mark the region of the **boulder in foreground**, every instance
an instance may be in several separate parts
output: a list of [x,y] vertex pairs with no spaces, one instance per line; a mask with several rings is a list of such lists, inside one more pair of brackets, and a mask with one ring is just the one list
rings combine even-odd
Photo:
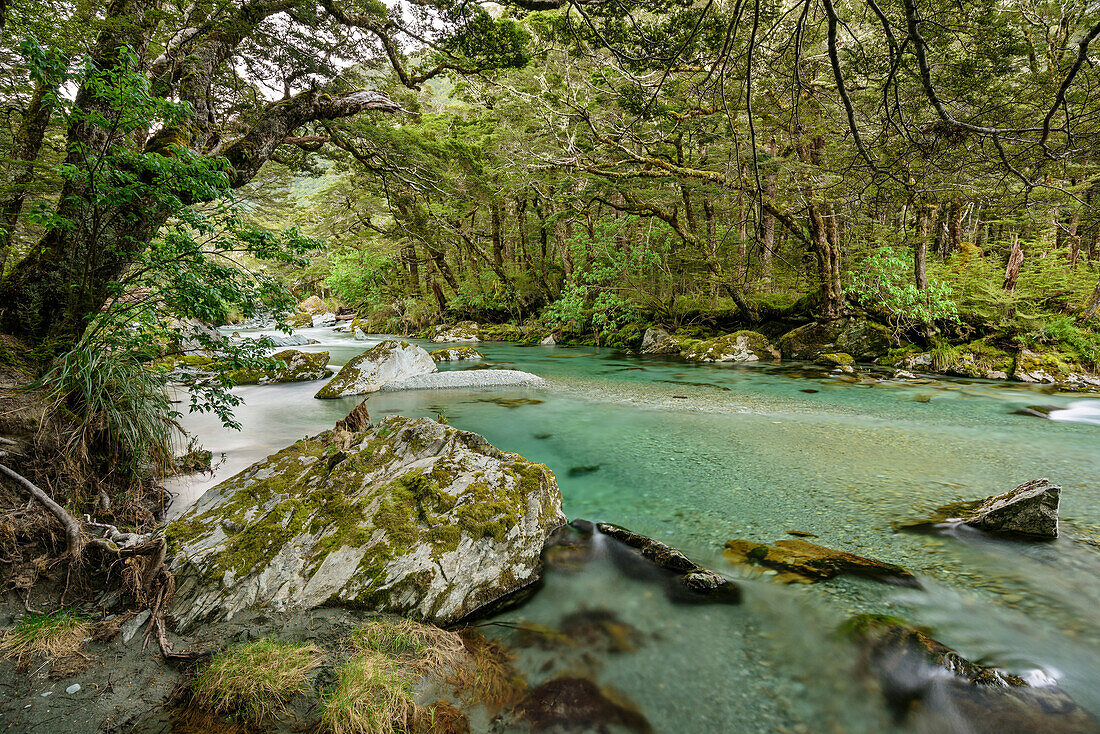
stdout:
[[329,431],[295,443],[208,491],[168,529],[178,587],[172,609],[184,629],[198,621],[226,618],[254,604],[281,610],[336,603],[402,614],[442,625],[453,623],[534,583],[539,577],[541,551],[549,534],[565,522],[555,478],[545,466],[497,449],[480,436],[432,421],[394,416],[363,432]]
[[1029,481],[1006,493],[975,502],[961,502],[940,507],[932,517],[919,520],[896,524],[895,528],[901,530],[923,530],[955,526],[964,524],[987,532],[1043,539],[1052,539],[1058,537],[1058,516],[1061,487],[1044,478]]
[[436,371],[436,363],[424,348],[405,341],[388,340],[380,343],[358,355],[346,363],[337,374],[316,393],[315,398],[325,399],[376,392],[389,383]]

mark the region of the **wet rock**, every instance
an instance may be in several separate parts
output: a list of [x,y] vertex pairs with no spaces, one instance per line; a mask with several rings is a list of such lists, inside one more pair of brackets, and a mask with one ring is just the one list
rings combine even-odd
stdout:
[[482,353],[477,349],[470,347],[455,347],[431,351],[429,354],[435,362],[475,360],[483,359]]
[[1061,487],[1044,478],[1027,482],[1006,493],[985,499],[965,521],[968,525],[990,532],[1017,534],[1042,538],[1056,538],[1058,534],[1058,515]]
[[697,603],[710,602],[735,604],[740,602],[740,589],[736,584],[723,576],[692,561],[678,550],[661,542],[612,524],[604,523],[593,524],[580,520],[573,523],[574,527],[596,531],[625,547],[627,555],[621,553],[615,556],[620,568],[630,574],[630,564],[637,568],[637,559],[667,573],[669,583],[665,589],[672,600],[687,603]]
[[964,524],[987,532],[1042,539],[1052,539],[1058,537],[1058,515],[1061,487],[1044,478],[1029,481],[1004,494],[993,496],[984,500],[955,503],[941,507],[929,518],[895,524],[895,530],[932,530],[951,527]]
[[647,329],[644,334],[641,344],[641,354],[674,354],[680,352],[680,346],[678,341],[667,331],[660,327],[654,326]]
[[287,317],[287,321],[292,328],[307,328],[312,326],[313,322],[313,318],[309,313],[295,312]]
[[1019,677],[997,668],[974,663],[921,630],[895,618],[877,615],[860,615],[848,621],[841,629],[861,643],[866,668],[876,677],[881,691],[899,723],[916,719],[915,729],[919,731],[962,731],[995,734],[1030,734],[1034,732],[1049,732],[1053,734],[1094,734],[1100,730],[1098,722],[1055,686],[1032,687]]
[[466,321],[453,325],[439,325],[435,327],[431,335],[430,340],[434,342],[446,342],[450,343],[459,342],[475,342],[479,341],[479,331],[478,324],[472,321]]
[[436,363],[423,348],[405,341],[388,340],[380,343],[358,355],[346,363],[336,375],[318,391],[314,397],[324,399],[375,392],[387,384],[436,371]]
[[545,346],[556,346],[557,342],[556,338],[553,334],[549,334],[541,340],[539,342],[540,345]]
[[540,555],[549,533],[565,522],[555,476],[544,466],[496,449],[480,436],[432,421],[394,416],[361,433],[327,431],[293,444],[206,492],[185,514],[169,525],[168,534],[177,589],[171,610],[185,629],[200,621],[228,618],[249,606],[261,605],[279,610],[341,604],[411,615],[443,626],[467,617],[535,583],[539,579]]
[[[611,691],[602,691],[593,681],[586,678],[560,677],[546,682],[532,690],[515,708],[513,714],[518,720],[528,724],[532,732],[588,731],[608,732],[616,728],[643,734],[648,734],[653,731],[644,716],[633,706]],[[611,695],[620,700],[612,700]]]
[[743,330],[709,340],[693,342],[683,348],[680,355],[686,360],[698,362],[751,362],[765,360],[775,360],[780,358],[780,353],[763,335],[753,331]]
[[731,540],[726,543],[724,554],[732,564],[764,566],[778,571],[777,580],[788,583],[811,583],[832,578],[843,573],[865,577],[888,583],[919,588],[919,583],[911,573],[902,567],[849,553],[831,549],[800,539],[779,540],[771,545],[745,540]]
[[272,335],[268,334],[263,336],[270,342],[273,347],[285,347],[300,346],[312,343],[312,340],[300,334],[288,334],[290,335],[276,334]]
[[822,354],[843,352],[850,355],[858,362],[872,361],[885,355],[892,345],[893,339],[889,328],[863,318],[848,318],[827,322],[811,322],[788,332],[779,339],[778,346],[785,359],[813,360]]
[[335,326],[337,322],[336,314],[332,312],[328,312],[312,316],[312,325],[314,328]]
[[1037,352],[1023,348],[1016,356],[1015,368],[1012,372],[1013,378],[1021,382],[1055,384],[1074,387],[1093,388],[1100,387],[1100,376],[1060,354],[1049,352]]
[[236,370],[229,375],[233,382],[238,385],[281,383],[307,381],[321,379],[330,375],[327,365],[329,361],[329,352],[304,352],[292,349],[287,349],[272,355],[272,359],[279,361],[281,364],[269,370],[247,369]]
[[855,359],[850,355],[843,352],[831,352],[818,355],[814,360],[816,364],[830,367],[837,371],[849,374],[855,373],[853,366]]
[[1015,410],[1013,414],[1035,417],[1046,418],[1050,418],[1050,413],[1060,408],[1057,406],[1040,406],[1029,406]]
[[537,387],[544,383],[543,378],[528,372],[517,370],[484,369],[477,368],[467,370],[439,372],[419,375],[386,383],[380,389],[387,391],[469,388],[521,387]]

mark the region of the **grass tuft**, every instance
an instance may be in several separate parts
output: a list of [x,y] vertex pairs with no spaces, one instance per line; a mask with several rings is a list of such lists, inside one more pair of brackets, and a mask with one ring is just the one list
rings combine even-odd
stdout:
[[384,654],[369,650],[359,650],[336,670],[337,684],[322,699],[321,728],[332,734],[391,734],[412,730],[418,709],[414,702],[413,675]]
[[394,621],[377,619],[368,621],[353,631],[349,637],[350,644],[355,650],[376,652],[394,658],[404,667],[421,676],[439,677],[460,662],[465,654],[461,638],[456,634],[431,625],[422,624],[405,619]]
[[217,713],[236,715],[255,722],[260,722],[266,717],[280,715],[291,698],[306,689],[306,675],[320,663],[321,652],[315,645],[300,643],[287,643],[264,639],[258,641],[233,645],[216,654],[209,664],[195,678],[193,689],[196,704]]
[[43,654],[51,658],[69,655],[78,651],[93,627],[88,620],[81,616],[63,612],[55,614],[28,615],[0,637],[0,652],[4,657],[13,658],[19,663],[34,655]]

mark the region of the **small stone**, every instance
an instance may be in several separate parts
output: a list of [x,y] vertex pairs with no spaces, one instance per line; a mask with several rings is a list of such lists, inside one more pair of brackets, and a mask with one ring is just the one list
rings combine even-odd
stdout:
[[43,698],[50,696],[54,692],[50,691],[47,691],[40,694]]
[[149,618],[150,614],[149,610],[145,610],[123,624],[120,629],[123,642],[128,643],[135,635],[141,627]]
[[71,695],[79,692],[82,688],[80,684],[76,684],[74,683],[66,688],[66,693]]

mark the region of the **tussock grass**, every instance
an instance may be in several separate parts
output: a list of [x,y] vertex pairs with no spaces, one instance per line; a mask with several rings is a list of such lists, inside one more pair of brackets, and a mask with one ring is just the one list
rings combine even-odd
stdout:
[[430,625],[422,624],[405,619],[394,621],[379,619],[368,621],[356,629],[348,638],[353,649],[377,652],[394,658],[404,667],[422,676],[438,677],[447,673],[449,669],[460,663],[464,655],[463,643],[458,634]]
[[300,643],[287,643],[264,639],[230,646],[218,653],[196,677],[193,686],[195,703],[216,713],[233,714],[258,723],[268,716],[277,716],[283,712],[288,701],[306,688],[306,675],[320,663],[321,652],[315,645]]
[[66,656],[77,652],[91,632],[92,626],[87,619],[78,615],[63,612],[55,614],[29,615],[24,618],[0,637],[0,652],[5,657],[14,659],[19,663],[34,655],[43,654],[51,658]]
[[370,650],[358,650],[336,670],[337,685],[322,699],[321,729],[332,734],[391,734],[412,730],[417,714],[417,708],[414,702],[414,678],[412,673],[384,654]]

